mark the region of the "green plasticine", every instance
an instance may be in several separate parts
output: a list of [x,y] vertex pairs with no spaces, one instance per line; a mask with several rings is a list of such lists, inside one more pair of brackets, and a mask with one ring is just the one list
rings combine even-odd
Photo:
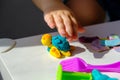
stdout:
[[70,72],[64,71],[62,70],[62,66],[60,64],[58,67],[57,76],[57,80],[92,80],[92,76],[91,73],[81,72]]

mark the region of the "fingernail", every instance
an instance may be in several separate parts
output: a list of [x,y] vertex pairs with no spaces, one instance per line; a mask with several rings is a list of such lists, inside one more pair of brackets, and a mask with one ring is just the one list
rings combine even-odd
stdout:
[[53,29],[54,27],[55,29],[55,24],[49,24],[49,27]]
[[68,42],[72,42],[72,39],[70,37],[68,40],[67,38]]
[[61,34],[64,38],[66,35],[67,34],[63,31],[62,30]]
[[84,28],[80,28],[78,31],[81,33],[84,33],[85,31],[85,29]]
[[73,34],[69,32],[68,34],[71,38],[73,35]]

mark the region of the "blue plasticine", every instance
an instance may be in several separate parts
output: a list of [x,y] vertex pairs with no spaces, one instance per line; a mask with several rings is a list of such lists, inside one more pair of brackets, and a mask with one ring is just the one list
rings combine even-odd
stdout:
[[104,46],[113,47],[119,45],[120,45],[120,39],[115,39],[111,40],[100,40],[100,44]]
[[119,80],[116,78],[111,78],[108,76],[104,74],[103,74],[99,71],[95,69],[93,70],[92,71],[92,76],[93,80]]
[[59,49],[59,50],[66,51],[70,50],[70,46],[68,40],[67,42],[66,38],[59,35],[55,35],[57,36],[53,36],[52,39],[52,43],[55,47]]
[[50,47],[47,48],[48,52],[50,51]]

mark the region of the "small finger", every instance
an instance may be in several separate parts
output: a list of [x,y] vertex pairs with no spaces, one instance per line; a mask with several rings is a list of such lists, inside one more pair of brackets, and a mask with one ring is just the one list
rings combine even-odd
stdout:
[[62,19],[60,16],[54,15],[54,18],[57,29],[61,36],[65,37],[66,35],[65,27]]
[[53,28],[51,29],[55,28],[55,24],[54,19],[52,15],[46,15],[45,14],[44,19],[50,28]]
[[73,27],[73,34],[72,38],[76,40],[78,36],[78,24],[75,18],[71,16],[70,17],[73,23],[72,25]]
[[73,36],[73,27],[72,29],[73,25],[72,27],[72,22],[69,16],[63,15],[62,16],[65,27],[65,29],[67,33],[69,36]]

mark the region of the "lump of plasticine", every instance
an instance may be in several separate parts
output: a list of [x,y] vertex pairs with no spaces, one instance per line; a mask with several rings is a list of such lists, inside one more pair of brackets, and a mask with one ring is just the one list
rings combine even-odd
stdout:
[[48,51],[49,51],[51,55],[57,58],[60,58],[64,56],[71,56],[71,50],[73,50],[73,46],[70,46],[69,42],[66,40],[66,38],[59,35],[53,36],[50,34],[44,34],[41,39],[42,44],[48,47]]
[[110,48],[106,46],[104,46],[100,44],[100,40],[98,39],[94,40],[91,44],[91,48],[96,51],[99,52],[101,52],[109,50]]
[[119,36],[115,34],[113,34],[107,37],[109,38],[107,39],[111,40],[115,39],[119,39]]
[[95,40],[100,38],[96,36],[92,37],[88,37],[82,36],[83,37],[79,37],[79,41],[83,43],[90,43]]
[[114,39],[112,40],[100,40],[100,44],[104,46],[112,47],[120,45],[120,39]]
[[103,74],[99,71],[95,69],[93,70],[92,71],[92,79],[95,80],[119,80],[116,78],[112,78],[107,75]]

